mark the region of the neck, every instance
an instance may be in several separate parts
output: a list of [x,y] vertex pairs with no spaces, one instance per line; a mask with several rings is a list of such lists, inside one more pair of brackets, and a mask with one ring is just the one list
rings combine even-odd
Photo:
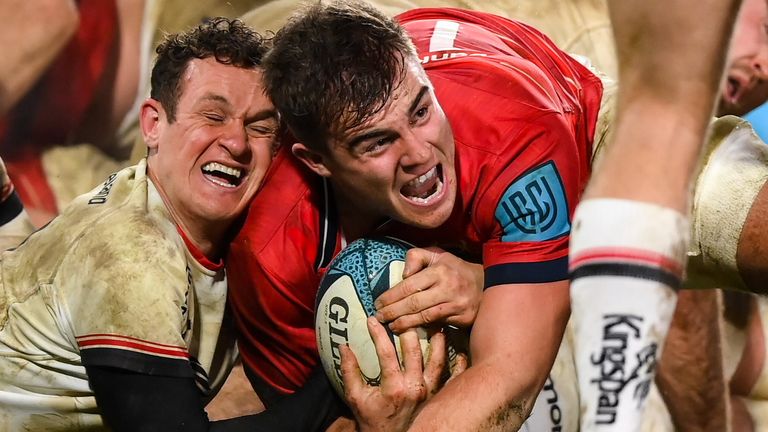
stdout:
[[220,245],[230,224],[226,223],[195,223],[196,218],[183,212],[177,210],[163,188],[161,184],[148,166],[148,174],[160,196],[172,220],[185,235],[187,240],[192,244],[204,255],[212,261],[217,261],[221,254]]
[[220,258],[221,252],[219,247],[220,241],[214,241],[213,238],[219,239],[223,238],[223,232],[214,237],[211,233],[194,226],[186,225],[178,218],[171,214],[179,229],[185,233],[187,240],[197,248],[205,257],[214,262]]
[[335,187],[333,191],[335,198],[337,211],[341,228],[347,242],[351,242],[357,239],[370,235],[382,222],[386,217],[367,211],[361,209],[351,204],[355,201],[338,193]]

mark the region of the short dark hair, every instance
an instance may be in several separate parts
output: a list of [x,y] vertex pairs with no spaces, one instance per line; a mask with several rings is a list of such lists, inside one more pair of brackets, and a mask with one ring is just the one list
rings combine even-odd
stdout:
[[167,114],[169,123],[175,121],[176,108],[181,91],[181,77],[192,59],[202,59],[213,57],[220,63],[243,68],[253,68],[261,65],[262,59],[268,48],[268,43],[262,36],[246,26],[242,21],[221,17],[211,19],[188,31],[167,36],[157,48],[157,58],[151,74],[151,97],[161,103]]
[[366,3],[351,0],[326,3],[314,2],[295,14],[273,39],[273,47],[264,60],[266,90],[295,138],[316,151],[325,151],[328,138],[338,137],[347,129],[360,125],[385,106],[391,94],[403,80],[407,59],[417,58],[415,49],[402,26]]

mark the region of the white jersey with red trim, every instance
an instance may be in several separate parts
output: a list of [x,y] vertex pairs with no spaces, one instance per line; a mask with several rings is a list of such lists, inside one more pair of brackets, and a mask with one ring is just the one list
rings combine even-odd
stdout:
[[187,241],[170,217],[156,189],[146,174],[146,161],[114,174],[93,191],[77,198],[62,214],[15,249],[4,252],[0,257],[0,431],[100,429],[102,421],[86,375],[85,366],[108,366],[151,375],[194,377],[204,397],[222,384],[237,354],[226,308],[226,281],[222,265],[209,262]]

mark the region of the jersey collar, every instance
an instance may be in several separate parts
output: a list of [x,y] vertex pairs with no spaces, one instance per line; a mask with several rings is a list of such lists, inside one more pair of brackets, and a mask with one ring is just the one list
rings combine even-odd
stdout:
[[177,225],[176,227],[188,250],[195,260],[206,269],[218,272],[224,267],[223,259],[219,259],[218,262],[214,262],[204,255],[195,244],[191,241],[183,230]]

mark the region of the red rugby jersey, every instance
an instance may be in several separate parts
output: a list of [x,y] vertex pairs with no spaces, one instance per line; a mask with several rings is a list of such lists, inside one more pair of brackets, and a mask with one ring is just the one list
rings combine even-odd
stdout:
[[[418,245],[439,245],[482,258],[486,271],[486,286],[517,283],[546,282],[566,279],[570,217],[589,174],[589,155],[602,92],[600,80],[534,29],[520,23],[479,12],[450,9],[416,9],[398,17],[413,39],[441,106],[451,122],[456,142],[456,168],[459,181],[456,207],[446,224],[434,230],[421,230],[390,222],[374,234],[392,234]],[[241,335],[240,344],[244,363],[253,373],[280,392],[290,392],[301,386],[318,360],[315,344],[313,311],[316,290],[324,268],[342,246],[331,195],[324,181],[306,170],[283,147],[250,210],[247,221],[232,246],[228,262],[231,303]]]

